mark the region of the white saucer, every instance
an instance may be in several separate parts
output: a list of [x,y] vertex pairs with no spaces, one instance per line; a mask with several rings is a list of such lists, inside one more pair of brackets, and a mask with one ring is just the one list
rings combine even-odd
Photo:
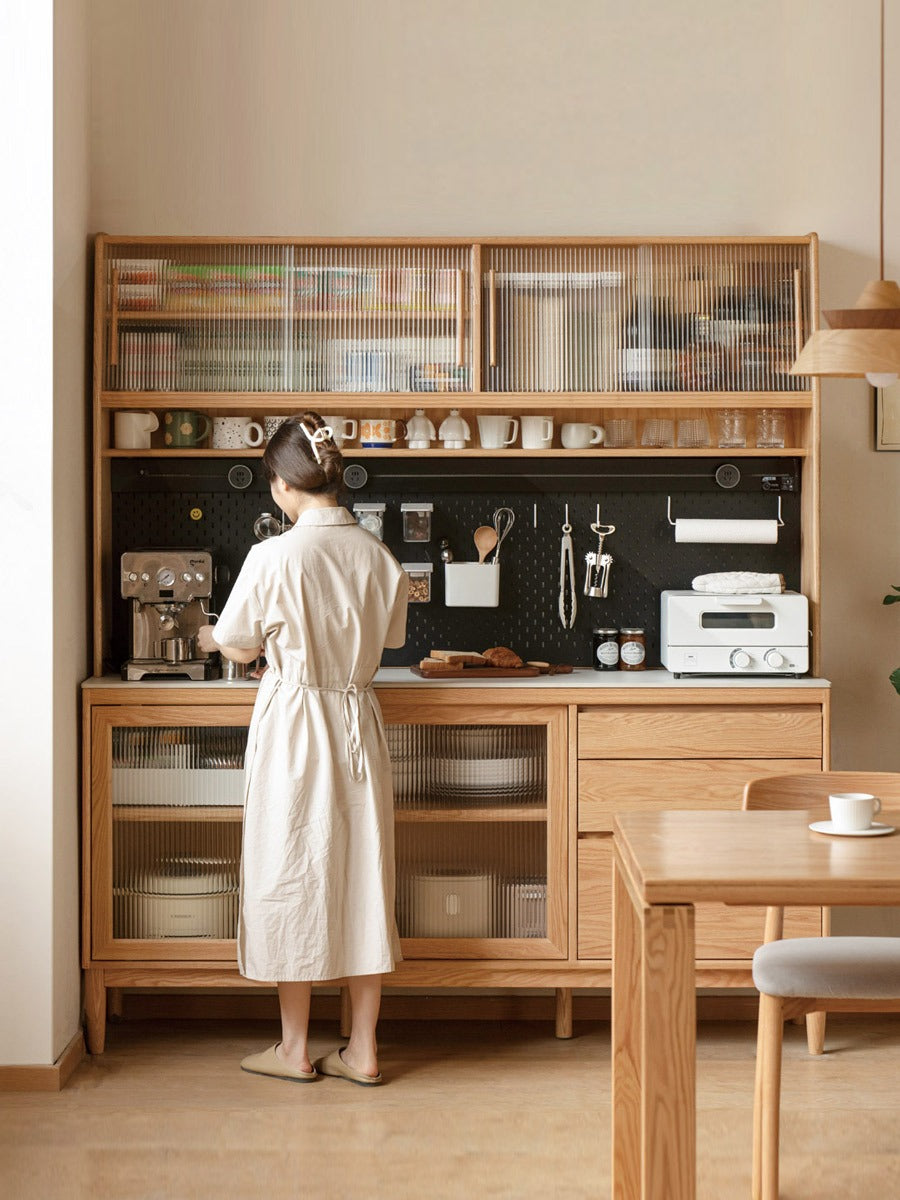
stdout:
[[831,820],[810,823],[809,829],[816,832],[836,836],[864,837],[881,836],[895,832],[895,827],[888,825],[874,822],[866,829],[851,831],[840,831],[835,829]]

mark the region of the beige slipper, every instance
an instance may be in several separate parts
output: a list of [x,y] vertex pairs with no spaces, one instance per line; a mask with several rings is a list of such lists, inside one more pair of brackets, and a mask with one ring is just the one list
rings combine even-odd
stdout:
[[314,1069],[310,1072],[298,1071],[280,1060],[276,1054],[276,1048],[282,1044],[280,1042],[265,1051],[245,1057],[240,1064],[241,1069],[249,1073],[273,1077],[295,1082],[313,1082],[319,1078],[318,1072]]
[[376,1086],[382,1084],[383,1078],[380,1072],[374,1076],[364,1074],[355,1070],[346,1063],[342,1056],[343,1047],[335,1050],[315,1063],[315,1068],[322,1075],[344,1078],[362,1086]]

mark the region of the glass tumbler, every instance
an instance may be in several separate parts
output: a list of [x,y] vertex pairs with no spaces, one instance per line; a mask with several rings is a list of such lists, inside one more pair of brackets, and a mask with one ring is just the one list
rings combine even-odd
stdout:
[[605,424],[606,433],[605,442],[607,448],[625,448],[635,446],[635,424],[632,418],[609,418]]
[[667,418],[651,418],[644,421],[642,435],[642,446],[647,448],[656,447],[672,447],[674,443],[674,420]]
[[746,412],[741,409],[721,409],[718,414],[718,446],[724,448],[742,448],[746,446]]
[[681,448],[690,448],[707,447],[709,443],[709,427],[706,418],[686,418],[678,420],[677,431],[677,446]]
[[757,411],[756,422],[756,444],[758,448],[783,448],[785,443],[785,414],[783,410],[775,409],[761,409]]

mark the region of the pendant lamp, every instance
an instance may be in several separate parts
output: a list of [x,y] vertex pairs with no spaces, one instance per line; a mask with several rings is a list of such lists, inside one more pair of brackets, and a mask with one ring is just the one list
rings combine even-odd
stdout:
[[879,279],[868,282],[853,308],[822,311],[831,328],[812,333],[789,372],[793,375],[839,377],[865,377],[875,387],[884,388],[896,382],[900,373],[900,289],[895,281],[884,280],[884,78],[885,42],[884,33],[885,5],[880,1],[880,140]]

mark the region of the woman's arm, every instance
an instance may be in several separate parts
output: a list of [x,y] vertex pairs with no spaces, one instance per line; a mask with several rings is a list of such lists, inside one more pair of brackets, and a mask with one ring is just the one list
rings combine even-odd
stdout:
[[255,661],[262,653],[262,645],[252,649],[244,649],[222,645],[217,642],[214,636],[214,626],[208,624],[198,628],[197,639],[199,648],[205,653],[211,653],[219,651],[228,659],[240,663],[249,663]]

